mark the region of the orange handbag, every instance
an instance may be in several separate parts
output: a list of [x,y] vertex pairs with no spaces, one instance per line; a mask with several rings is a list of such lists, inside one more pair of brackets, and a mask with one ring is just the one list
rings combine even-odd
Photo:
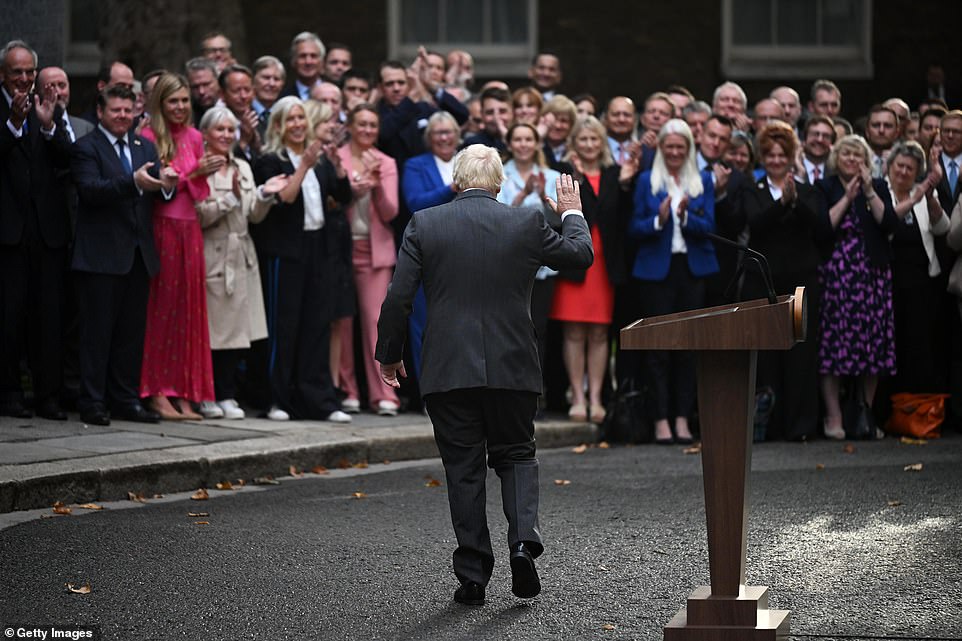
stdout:
[[940,438],[939,426],[943,423],[945,412],[945,400],[950,396],[946,394],[923,394],[900,393],[892,395],[892,413],[885,426],[885,431],[895,434],[899,434],[916,438]]

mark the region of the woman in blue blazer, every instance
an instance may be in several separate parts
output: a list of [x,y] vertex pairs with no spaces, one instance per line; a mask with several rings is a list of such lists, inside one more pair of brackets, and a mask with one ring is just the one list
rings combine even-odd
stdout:
[[[713,183],[709,174],[700,174],[697,169],[693,139],[690,129],[683,120],[673,119],[664,124],[658,135],[658,148],[652,169],[639,175],[634,198],[634,213],[629,225],[629,235],[640,242],[631,274],[640,281],[641,308],[645,318],[699,308],[705,302],[705,277],[719,271],[713,245],[706,235],[715,229]],[[674,442],[689,443],[692,439],[688,419],[695,405],[695,369],[694,354],[686,352],[651,351],[646,354],[656,441],[664,445]],[[674,433],[669,423],[669,417],[674,417]]]
[[[401,187],[403,197],[410,213],[451,202],[457,193],[452,184],[453,158],[461,143],[460,128],[453,116],[445,111],[438,111],[429,118],[424,137],[428,152],[408,159],[404,166]],[[426,305],[423,288],[418,288],[409,319],[410,348],[415,377],[420,378],[421,349],[424,326],[426,322]]]

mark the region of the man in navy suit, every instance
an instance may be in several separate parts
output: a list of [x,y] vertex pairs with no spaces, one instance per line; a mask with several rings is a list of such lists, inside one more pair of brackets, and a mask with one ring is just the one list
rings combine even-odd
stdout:
[[66,170],[68,141],[63,126],[54,119],[57,104],[55,88],[51,85],[42,86],[40,96],[34,90],[37,68],[37,54],[23,41],[11,41],[0,52],[0,71],[3,97],[0,101],[0,415],[26,418],[32,414],[25,406],[20,380],[20,361],[25,352],[29,362],[36,413],[46,419],[65,420],[66,416],[58,404],[62,383],[62,313],[67,245],[70,235],[65,191],[57,170]]
[[108,425],[111,417],[142,422],[158,422],[160,416],[142,407],[139,397],[139,379],[142,360],[149,280],[159,269],[159,260],[153,241],[151,217],[154,197],[162,190],[164,198],[170,198],[177,183],[177,173],[171,168],[160,169],[155,146],[148,140],[129,132],[133,119],[134,93],[126,87],[116,86],[104,90],[98,97],[99,125],[92,133],[79,140],[71,149],[71,167],[79,198],[76,234],[71,265],[76,274],[80,312],[80,359],[81,387],[78,408],[85,423]]
[[503,168],[496,149],[474,144],[455,157],[453,175],[460,194],[453,202],[416,212],[406,229],[395,273],[380,313],[376,357],[381,364],[382,380],[396,388],[405,373],[402,357],[412,301],[422,281],[427,302],[427,320],[423,348],[423,371],[420,384],[447,476],[450,511],[459,546],[454,553],[454,571],[461,584],[453,596],[458,603],[483,605],[485,588],[493,570],[494,560],[486,517],[485,459],[501,480],[503,509],[507,519],[513,594],[521,598],[535,597],[542,587],[533,560],[544,550],[538,527],[539,487],[533,423],[543,380],[535,333],[530,314],[530,300],[535,274],[542,264],[557,268],[587,268],[593,261],[591,238],[583,216],[578,185],[568,175],[558,178],[558,204],[551,203],[563,218],[561,234],[551,229],[540,209],[512,208],[494,199],[503,181]]

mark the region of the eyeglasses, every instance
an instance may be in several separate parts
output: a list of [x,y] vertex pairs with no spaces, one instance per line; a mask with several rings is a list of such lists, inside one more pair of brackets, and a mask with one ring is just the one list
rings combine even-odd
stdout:
[[943,127],[941,130],[941,134],[943,137],[947,136],[951,137],[956,136],[962,136],[962,129],[948,128]]
[[432,130],[431,135],[435,137],[456,136],[456,131],[449,129],[438,129],[436,130]]

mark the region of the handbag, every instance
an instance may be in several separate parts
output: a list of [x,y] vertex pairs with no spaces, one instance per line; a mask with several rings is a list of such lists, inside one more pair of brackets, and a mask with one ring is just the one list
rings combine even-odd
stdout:
[[876,438],[876,424],[871,408],[865,400],[863,388],[858,377],[854,377],[852,381],[849,392],[842,409],[843,417],[843,424],[847,438],[855,440],[867,440]]
[[949,396],[948,394],[898,393],[891,396],[892,406],[892,413],[885,426],[885,431],[892,433],[918,438],[940,438],[939,428],[945,418],[945,401]]
[[647,388],[637,383],[634,378],[627,378],[618,387],[609,404],[608,411],[601,427],[601,439],[608,442],[637,444],[650,443],[653,438],[653,425],[647,415],[646,408]]

